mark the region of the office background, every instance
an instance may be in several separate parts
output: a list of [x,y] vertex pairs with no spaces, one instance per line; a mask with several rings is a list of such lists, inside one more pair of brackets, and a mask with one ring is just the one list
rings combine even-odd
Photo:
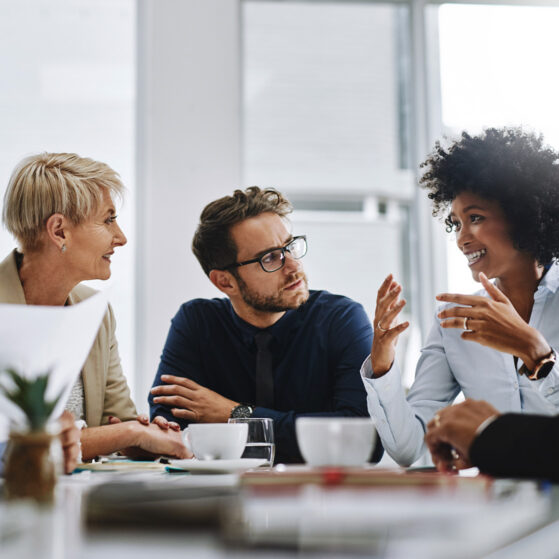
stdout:
[[[559,148],[559,120],[556,116],[559,85],[555,56],[559,49],[559,2],[434,4],[424,1],[114,0],[0,0],[0,194],[4,191],[13,167],[23,156],[42,151],[71,151],[107,162],[120,173],[129,190],[118,218],[130,242],[113,257],[111,281],[93,285],[111,289],[123,365],[139,408],[143,410],[169,324],[180,303],[191,298],[219,296],[190,252],[190,241],[204,204],[237,188],[252,185],[275,186],[294,201],[293,232],[308,234],[310,251],[304,260],[311,287],[346,294],[360,301],[372,315],[377,287],[390,271],[403,283],[412,327],[399,345],[406,385],[410,383],[421,342],[433,318],[435,293],[446,289],[469,292],[475,289],[466,265],[441,223],[433,219],[424,193],[417,187],[418,167],[439,137],[496,125],[521,125],[543,133],[550,144]],[[0,250],[6,255],[15,244],[4,230],[0,233]]]

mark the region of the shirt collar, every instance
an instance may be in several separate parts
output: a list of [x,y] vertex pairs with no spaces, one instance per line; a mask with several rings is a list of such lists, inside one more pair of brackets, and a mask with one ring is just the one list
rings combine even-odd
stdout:
[[307,303],[303,304],[299,308],[292,310],[287,310],[283,316],[274,324],[266,329],[259,328],[245,321],[237,315],[229,300],[229,311],[232,318],[233,322],[238,329],[240,333],[242,341],[248,346],[254,344],[254,338],[255,334],[263,330],[267,330],[282,347],[288,340],[290,332],[298,327],[303,320],[304,309]]
[[559,287],[559,265],[555,260],[549,265],[549,269],[542,279],[538,287],[537,291],[545,289],[552,293],[555,293]]

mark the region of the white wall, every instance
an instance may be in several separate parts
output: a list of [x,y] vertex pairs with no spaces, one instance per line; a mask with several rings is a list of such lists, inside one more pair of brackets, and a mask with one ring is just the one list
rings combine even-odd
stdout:
[[[136,2],[132,0],[4,0],[1,4],[0,31],[0,66],[2,73],[0,92],[0,205],[13,168],[23,157],[44,151],[59,152],[73,152],[105,162],[119,172],[127,189],[123,205],[117,208],[119,224],[130,240],[127,245],[117,250],[111,268],[111,280],[91,282],[96,289],[110,289],[110,297],[117,320],[117,338],[124,371],[130,385],[134,387],[133,360],[135,343],[134,332],[134,279],[133,274],[135,245],[134,226],[134,135]],[[0,226],[0,259],[17,245],[7,231]]]
[[190,250],[190,243],[201,211],[206,203],[233,190],[240,182],[240,10],[238,0],[143,0],[138,5],[137,190],[137,320],[136,387],[134,398],[140,410],[147,409],[146,396],[154,376],[170,321],[181,303],[191,298],[214,296],[218,293],[209,282]]

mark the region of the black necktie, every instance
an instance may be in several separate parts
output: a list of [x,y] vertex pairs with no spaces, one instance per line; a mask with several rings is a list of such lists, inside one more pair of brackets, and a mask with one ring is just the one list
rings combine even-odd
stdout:
[[273,336],[268,332],[264,331],[256,334],[254,339],[257,347],[256,364],[256,405],[261,407],[274,408],[274,389],[273,378],[272,355],[270,350],[270,346]]

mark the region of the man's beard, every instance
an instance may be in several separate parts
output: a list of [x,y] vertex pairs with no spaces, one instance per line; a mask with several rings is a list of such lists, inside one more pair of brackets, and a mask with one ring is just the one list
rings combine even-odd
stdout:
[[[251,290],[239,275],[235,276],[237,281],[243,301],[257,311],[266,312],[283,312],[290,309],[296,309],[308,300],[308,282],[305,274],[302,272],[288,277],[279,292],[274,295],[267,296],[263,296]],[[283,298],[285,287],[299,280],[303,280],[306,292],[297,302],[287,303]]]

